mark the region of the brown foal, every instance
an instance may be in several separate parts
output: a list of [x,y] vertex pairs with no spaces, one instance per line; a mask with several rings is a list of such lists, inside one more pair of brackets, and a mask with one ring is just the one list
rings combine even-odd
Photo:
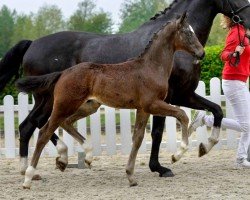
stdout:
[[[39,77],[27,77],[18,81],[17,85],[20,90],[25,91],[45,90],[54,89],[54,99],[53,110],[50,118],[39,133],[39,138],[30,165],[26,171],[23,186],[25,188],[31,188],[31,180],[34,174],[41,152],[56,129],[60,126],[65,127],[65,124],[69,124],[76,119],[82,107],[86,108],[89,100],[94,100],[98,102],[96,106],[103,104],[117,108],[137,109],[137,113],[132,148],[126,168],[126,173],[131,187],[137,185],[134,175],[134,169],[137,153],[144,136],[144,131],[150,114],[161,116],[172,116],[177,118],[180,122],[182,126],[182,144],[179,152],[172,156],[173,163],[179,159],[187,149],[188,143],[188,134],[187,130],[188,122],[188,118],[184,111],[177,107],[167,104],[164,100],[167,95],[168,89],[168,80],[171,73],[174,53],[177,50],[184,50],[201,59],[204,55],[204,50],[186,20],[186,13],[182,17],[166,24],[160,31],[156,33],[145,50],[138,58],[119,64],[105,64],[83,63],[77,65],[62,72],[57,72]],[[87,155],[87,159],[92,160],[91,148],[84,140],[83,144]],[[89,114],[81,113],[81,117]],[[29,89],[25,88],[28,84]],[[41,80],[41,85],[38,81]],[[65,164],[68,164],[66,159]]]

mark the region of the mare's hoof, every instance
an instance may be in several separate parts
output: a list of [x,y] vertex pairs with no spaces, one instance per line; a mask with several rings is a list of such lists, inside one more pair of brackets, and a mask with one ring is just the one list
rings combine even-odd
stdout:
[[61,157],[57,157],[56,160],[56,165],[59,170],[63,172],[66,168],[67,167],[67,163],[65,163],[59,160],[60,158]]
[[137,182],[132,182],[134,183],[130,183],[130,187],[133,187],[138,185]]
[[207,150],[205,145],[202,143],[199,145],[199,152],[198,156],[201,157],[205,155],[206,153],[207,155]]
[[171,162],[172,164],[178,161],[173,154],[171,157]]
[[36,176],[35,174],[32,178],[32,180],[42,180],[41,176],[38,174]]
[[30,189],[30,187],[23,186],[23,189]]
[[175,176],[174,173],[170,170],[167,171],[161,174],[159,174],[159,177],[174,177]]

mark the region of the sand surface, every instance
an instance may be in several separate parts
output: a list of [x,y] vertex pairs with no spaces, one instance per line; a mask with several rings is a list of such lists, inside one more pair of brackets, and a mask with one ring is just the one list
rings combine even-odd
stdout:
[[[160,178],[157,173],[151,173],[148,167],[149,154],[140,154],[137,159],[135,172],[139,186],[133,187],[129,187],[128,181],[125,174],[125,167],[128,157],[123,155],[95,157],[92,169],[66,169],[63,173],[55,169],[54,158],[41,158],[38,167],[38,172],[42,177],[42,181],[34,181],[31,190],[22,190],[22,183],[24,179],[19,173],[18,167],[19,165],[18,159],[0,159],[0,200],[11,199],[40,199],[44,200],[49,199],[63,199],[67,200],[76,199],[123,199],[143,199],[147,200],[164,199],[221,199],[250,199],[250,180],[249,178],[250,170],[244,169],[237,170],[234,168],[235,150],[212,150],[209,155],[202,158],[197,158],[197,151],[194,150],[187,153],[177,164],[170,165],[170,153],[161,152],[160,157],[161,163],[165,166],[169,166],[175,174],[175,177],[169,178]],[[76,162],[76,157],[70,157],[70,163]]]

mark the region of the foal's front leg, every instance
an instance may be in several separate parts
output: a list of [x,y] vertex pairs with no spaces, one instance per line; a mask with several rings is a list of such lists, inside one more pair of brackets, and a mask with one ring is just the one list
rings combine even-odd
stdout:
[[166,102],[160,100],[153,102],[151,105],[146,108],[148,111],[150,113],[154,115],[163,116],[172,116],[176,118],[180,121],[182,128],[182,140],[180,150],[172,156],[172,163],[173,163],[179,160],[182,156],[188,149],[188,125],[189,119],[184,110],[166,103]]
[[142,141],[144,137],[145,127],[146,127],[149,116],[149,114],[141,110],[137,110],[136,120],[134,132],[132,139],[133,143],[131,152],[129,158],[126,168],[126,172],[129,182],[130,186],[136,186],[137,184],[137,183],[134,177],[134,170],[136,158],[138,151],[141,145]]

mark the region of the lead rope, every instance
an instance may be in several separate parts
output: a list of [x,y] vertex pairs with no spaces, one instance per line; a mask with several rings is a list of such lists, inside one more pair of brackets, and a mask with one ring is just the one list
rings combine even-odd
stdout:
[[[240,60],[240,56],[239,52],[236,52],[236,57],[233,57],[233,54],[230,55],[229,61],[229,65],[232,67],[237,67],[239,64]],[[236,24],[237,26],[239,41],[239,45],[243,47],[244,45],[244,40],[246,36],[244,35],[243,39],[241,40],[240,36],[239,23]]]

